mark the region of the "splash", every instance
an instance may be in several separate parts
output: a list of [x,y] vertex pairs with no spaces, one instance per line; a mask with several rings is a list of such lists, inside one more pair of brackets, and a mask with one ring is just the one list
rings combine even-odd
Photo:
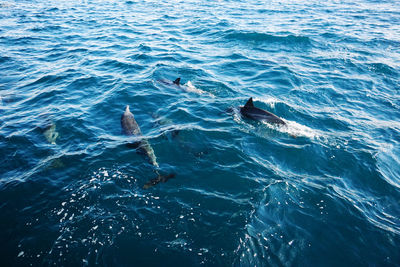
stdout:
[[286,125],[282,126],[274,125],[270,123],[266,122],[262,122],[263,124],[264,125],[277,131],[287,134],[296,138],[299,137],[305,137],[310,139],[314,139],[320,137],[318,136],[322,136],[315,130],[306,126],[293,121],[289,121],[284,119]]
[[281,102],[283,102],[277,99],[278,98],[270,97],[265,97],[257,98],[259,97],[255,98],[254,97],[254,101],[257,101],[262,102],[271,107],[271,108],[275,108],[275,104]]

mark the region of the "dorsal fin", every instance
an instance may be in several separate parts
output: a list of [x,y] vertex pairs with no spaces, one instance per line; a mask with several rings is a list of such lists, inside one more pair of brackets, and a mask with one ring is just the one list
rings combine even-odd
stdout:
[[253,100],[251,96],[250,99],[246,102],[245,107],[254,107]]
[[174,81],[173,82],[174,84],[179,85],[180,85],[180,82],[181,78],[180,77],[178,78]]

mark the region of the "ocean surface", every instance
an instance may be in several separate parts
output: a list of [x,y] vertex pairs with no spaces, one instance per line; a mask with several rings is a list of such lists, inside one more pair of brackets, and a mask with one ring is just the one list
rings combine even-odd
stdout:
[[[2,266],[345,266],[400,266],[400,2],[363,0],[200,1],[110,0],[77,1],[51,0],[8,1],[0,0],[0,257]],[[142,139],[148,140],[154,150],[162,175],[174,173],[176,177],[146,190],[142,186],[155,176],[156,169],[141,155],[125,144]],[[243,119],[238,110],[252,96],[256,106],[274,113],[286,122],[286,127]],[[119,119],[128,104],[143,134],[138,137],[123,136]],[[170,83],[181,76],[181,87]]]

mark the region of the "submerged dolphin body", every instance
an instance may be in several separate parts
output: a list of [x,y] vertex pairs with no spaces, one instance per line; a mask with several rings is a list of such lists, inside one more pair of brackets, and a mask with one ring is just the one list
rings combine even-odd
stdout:
[[245,117],[254,120],[261,121],[265,121],[269,123],[272,123],[282,125],[286,125],[286,123],[280,118],[279,117],[272,113],[256,107],[254,106],[252,96],[246,103],[244,106],[240,107],[240,113]]
[[56,143],[56,139],[58,138],[59,134],[56,130],[56,125],[54,122],[50,121],[42,128],[40,128],[44,136],[48,142],[49,143],[55,145]]
[[[36,127],[35,129],[42,133],[48,143],[52,145],[57,145],[55,140],[59,137],[59,133],[57,131],[55,122],[49,118],[46,118],[45,122],[41,125]],[[51,160],[50,159],[50,164],[45,168],[48,169],[57,168],[61,168],[65,166],[61,158],[55,158]],[[42,117],[46,117],[49,115],[45,114],[40,116]]]
[[[154,173],[158,174],[156,178],[152,179],[143,186],[144,189],[146,189],[157,184],[161,182],[165,182],[169,179],[175,176],[172,174],[165,176],[160,175],[158,171],[159,168],[154,151],[147,139],[142,139],[142,140],[129,144],[129,146],[135,148],[139,154],[143,155],[148,159],[149,163],[153,165],[156,168]],[[125,110],[121,118],[121,126],[124,134],[128,136],[141,136],[142,134],[140,128],[129,109],[129,105],[127,105]]]

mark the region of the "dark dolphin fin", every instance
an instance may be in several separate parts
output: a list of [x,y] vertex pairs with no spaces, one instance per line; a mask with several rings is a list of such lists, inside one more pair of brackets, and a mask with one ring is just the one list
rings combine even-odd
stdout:
[[246,102],[245,107],[254,107],[253,100],[251,96],[250,99]]
[[178,78],[174,81],[173,82],[174,84],[179,85],[180,85],[180,82],[181,78],[180,77]]
[[175,177],[175,174],[173,173],[166,175],[158,175],[157,177],[150,180],[143,186],[143,189],[147,189],[158,184],[158,183],[163,182],[165,183],[166,182],[170,179]]

